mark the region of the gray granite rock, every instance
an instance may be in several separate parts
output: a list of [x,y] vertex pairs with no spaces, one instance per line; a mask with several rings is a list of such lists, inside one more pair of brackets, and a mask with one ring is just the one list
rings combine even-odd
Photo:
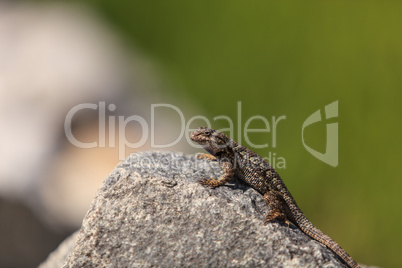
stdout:
[[[311,239],[295,227],[276,222],[264,225],[265,215],[270,211],[260,194],[236,180],[213,190],[197,184],[197,180],[206,177],[218,177],[222,172],[217,162],[212,162],[196,160],[195,156],[179,153],[157,152],[141,152],[133,155],[121,163],[109,176],[98,191],[86,216],[70,253],[63,262],[64,267],[149,267],[153,266],[170,267],[184,266],[201,267],[253,267],[257,266],[272,267],[344,267],[331,251],[317,241]],[[62,253],[63,243],[58,250]],[[46,261],[43,267],[54,267],[58,266],[46,266]]]

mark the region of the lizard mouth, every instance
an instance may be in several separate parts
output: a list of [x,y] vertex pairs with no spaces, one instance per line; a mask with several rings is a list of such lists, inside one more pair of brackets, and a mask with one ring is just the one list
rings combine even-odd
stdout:
[[193,132],[192,134],[191,132],[190,139],[200,144],[206,143],[206,141],[205,136],[201,133]]
[[207,145],[210,139],[211,135],[211,130],[208,129],[204,127],[200,127],[199,129],[190,134],[190,139],[195,142],[196,142],[201,145]]
[[197,136],[195,132],[194,132],[190,134],[190,139],[194,141],[195,141],[196,137]]
[[202,138],[203,137],[196,136],[198,137],[190,137],[192,141],[193,141],[201,145],[205,145],[207,144],[207,140]]

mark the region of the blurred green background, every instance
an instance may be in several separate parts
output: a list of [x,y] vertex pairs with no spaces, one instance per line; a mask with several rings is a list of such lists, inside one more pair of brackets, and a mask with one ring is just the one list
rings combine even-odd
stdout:
[[[286,159],[286,169],[278,170],[288,187],[309,219],[343,247],[360,263],[390,267],[402,267],[402,260],[399,255],[401,237],[400,230],[402,201],[400,173],[402,117],[402,4],[398,1],[248,1],[120,1],[99,0],[85,2],[92,8],[118,33],[127,44],[140,49],[160,67],[160,74],[178,101],[172,104],[181,107],[182,96],[189,97],[205,110],[205,116],[211,119],[218,115],[227,115],[235,120],[237,101],[242,101],[243,122],[253,114],[268,117],[286,115],[286,119],[278,123],[276,148],[256,149],[259,154],[266,156],[271,152]],[[301,131],[304,120],[315,111],[336,100],[339,104],[339,166],[334,168],[316,159],[306,151],[301,140]],[[306,143],[322,153],[325,149],[325,121],[306,130]],[[257,133],[251,137],[254,143],[270,142],[271,135]],[[212,126],[217,129],[227,127],[224,121],[218,121]]]

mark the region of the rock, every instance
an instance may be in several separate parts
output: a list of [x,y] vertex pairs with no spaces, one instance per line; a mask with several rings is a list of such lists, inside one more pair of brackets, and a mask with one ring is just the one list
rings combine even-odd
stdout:
[[[211,266],[220,267],[258,266],[279,267],[344,267],[333,252],[320,243],[308,237],[296,227],[277,222],[264,225],[265,216],[269,210],[261,195],[235,179],[226,185],[212,189],[200,185],[196,181],[204,177],[219,177],[222,172],[217,162],[196,159],[194,155],[163,152],[143,152],[132,155],[120,164],[109,176],[98,191],[85,217],[74,246],[63,263],[64,267],[145,267],[158,266],[169,267],[186,266],[207,267]],[[54,267],[61,266],[62,262],[47,265],[52,258],[52,254],[42,267]],[[62,252],[64,242],[58,250]],[[64,248],[69,248],[70,242]]]

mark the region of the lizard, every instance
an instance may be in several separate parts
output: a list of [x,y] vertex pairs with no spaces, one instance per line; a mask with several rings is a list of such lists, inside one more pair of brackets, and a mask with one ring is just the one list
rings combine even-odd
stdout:
[[200,184],[213,188],[221,186],[227,183],[235,176],[261,194],[270,207],[270,212],[266,217],[265,224],[276,220],[287,223],[291,222],[303,232],[313,239],[322,243],[335,253],[351,267],[356,268],[359,266],[346,251],[342,248],[332,239],[317,228],[308,220],[299,207],[279,175],[269,163],[256,153],[249,149],[241,145],[223,133],[216,130],[204,127],[201,127],[190,134],[190,139],[195,142],[201,145],[209,154],[202,153],[197,155],[198,159],[218,160],[223,171],[223,175],[217,179],[212,178],[208,179],[204,178],[198,181]]

